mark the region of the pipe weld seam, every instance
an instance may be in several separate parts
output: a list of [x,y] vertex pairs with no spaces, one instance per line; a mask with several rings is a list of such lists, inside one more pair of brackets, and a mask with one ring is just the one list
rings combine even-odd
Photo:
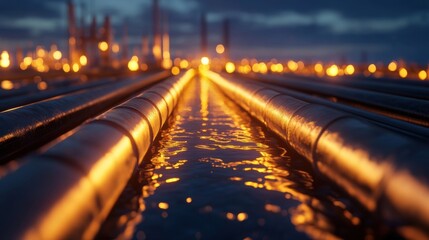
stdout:
[[[100,124],[115,128],[117,130],[121,132],[129,138],[132,146],[133,152],[135,156],[137,159],[138,160],[140,159],[140,155],[138,146],[132,135],[128,131],[127,129],[115,122],[111,121],[107,119],[94,119],[88,124]],[[137,165],[138,163],[140,161],[137,161]]]
[[167,111],[169,116],[170,112],[169,108],[168,103],[165,99],[164,96],[163,96],[157,92],[152,90],[150,90],[145,93],[151,93],[157,95],[162,98],[166,105]]
[[150,137],[151,141],[150,145],[152,145],[152,142],[154,138],[154,133],[152,125],[147,117],[142,113],[133,107],[120,105],[112,109],[126,109],[131,111],[139,115],[147,124],[149,128]]

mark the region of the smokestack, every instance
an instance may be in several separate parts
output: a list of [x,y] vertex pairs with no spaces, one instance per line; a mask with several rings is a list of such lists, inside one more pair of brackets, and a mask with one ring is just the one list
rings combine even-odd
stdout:
[[107,51],[103,51],[102,54],[102,64],[105,66],[109,66],[110,64],[110,58],[111,40],[111,23],[110,18],[109,16],[105,16],[105,19],[103,27],[103,37],[102,35],[103,40],[107,42],[108,46],[108,47]]
[[230,57],[230,24],[228,19],[225,19],[223,23],[223,44],[225,48],[225,50],[224,55],[226,59],[229,59]]
[[124,24],[123,29],[124,33],[123,31],[122,48],[122,61],[124,64],[128,62],[128,53],[129,49],[128,36],[128,21],[125,21]]
[[70,0],[68,2],[68,28],[69,40],[68,44],[69,48],[69,60],[71,64],[76,63],[77,59],[76,49],[77,37],[76,39],[77,32],[76,23],[75,8],[73,2]]
[[155,60],[158,65],[160,65],[162,60],[162,42],[160,30],[160,16],[159,1],[157,0],[153,0],[153,53]]
[[164,14],[163,21],[163,35],[162,39],[163,61],[163,67],[167,69],[170,68],[172,64],[170,50],[170,39],[169,32],[168,19],[167,14]]
[[207,26],[206,15],[204,14],[202,14],[201,19],[201,53],[203,56],[207,56],[208,44],[207,30]]

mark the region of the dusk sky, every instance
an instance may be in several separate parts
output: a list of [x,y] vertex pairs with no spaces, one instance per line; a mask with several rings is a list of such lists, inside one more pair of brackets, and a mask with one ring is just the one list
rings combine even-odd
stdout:
[[[190,56],[198,51],[199,41],[199,19],[202,11],[208,14],[211,49],[221,40],[221,23],[224,18],[231,18],[231,50],[233,58],[254,57],[265,59],[276,58],[280,59],[327,60],[339,61],[342,57],[350,61],[359,61],[363,52],[367,53],[369,61],[388,61],[401,58],[406,60],[423,64],[429,63],[429,0],[366,0],[354,1],[332,0],[312,0],[306,1],[294,0],[159,0],[167,13],[170,25],[172,51],[173,55]],[[3,0],[0,4],[0,49],[9,49],[19,47],[28,48],[40,44],[58,43],[61,47],[66,42],[67,30],[66,0],[23,0],[7,1]],[[96,13],[100,25],[104,14],[110,14],[116,30],[116,37],[119,38],[124,21],[128,22],[131,42],[135,44],[139,43],[143,33],[151,33],[151,0],[94,0],[90,1],[74,1],[79,5],[84,2],[87,9],[87,18],[89,22],[91,11]]]

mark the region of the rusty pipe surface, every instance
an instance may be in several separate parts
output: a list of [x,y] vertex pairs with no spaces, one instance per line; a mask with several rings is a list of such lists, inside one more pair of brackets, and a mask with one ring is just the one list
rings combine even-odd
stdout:
[[0,211],[3,215],[0,220],[1,238],[6,239],[92,239],[107,216],[135,169],[141,162],[161,128],[171,114],[183,90],[187,84],[195,75],[195,70],[190,70],[183,75],[171,78],[164,82],[158,84],[132,99],[114,108],[81,126],[75,133],[65,139],[59,140],[48,149],[43,152],[27,157],[21,166],[6,175],[0,182]]
[[249,78],[265,83],[272,84],[322,96],[335,97],[341,100],[363,106],[372,111],[376,111],[388,116],[422,126],[429,127],[429,101],[424,100],[392,95],[384,93],[378,93],[370,91],[340,86],[336,86],[313,82],[292,80],[286,80],[281,77],[270,75],[258,76],[249,76]]
[[357,200],[370,211],[380,215],[387,223],[391,222],[405,235],[411,233],[429,236],[429,206],[426,201],[429,197],[429,157],[428,144],[418,139],[379,126],[346,112],[319,105],[306,102],[265,87],[252,83],[223,78],[219,74],[203,70],[202,74],[213,81],[223,90],[225,94],[278,135],[301,155],[308,159],[313,166],[317,174],[323,176],[340,187]]
[[76,93],[30,105],[9,111],[0,113],[0,124],[2,127],[0,130],[0,151],[2,154],[0,157],[0,163],[4,163],[15,157],[22,152],[27,151],[48,141],[77,126],[87,119],[104,111],[148,86],[157,82],[169,76],[169,72],[162,72],[157,74],[153,74],[138,81],[127,81],[118,83],[113,85],[100,87],[92,90]]

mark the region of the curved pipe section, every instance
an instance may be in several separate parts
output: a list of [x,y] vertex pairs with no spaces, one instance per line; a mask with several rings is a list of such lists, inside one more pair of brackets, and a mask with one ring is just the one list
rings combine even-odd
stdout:
[[429,197],[429,176],[429,157],[428,144],[416,138],[384,128],[345,112],[320,105],[305,102],[259,85],[224,78],[213,72],[203,70],[202,74],[218,85],[225,94],[287,142],[300,154],[308,159],[313,165],[317,173],[323,176],[339,186],[358,201],[370,211],[381,215],[384,220],[401,229],[413,229],[413,231],[404,230],[403,234],[413,233],[412,239],[421,234],[429,237],[429,206],[426,201]]
[[137,166],[142,160],[156,136],[172,112],[183,90],[187,84],[195,75],[195,70],[190,70],[184,75],[172,78],[151,88],[140,95],[116,107],[83,125],[73,134],[65,139],[59,140],[42,153],[28,157],[18,169],[6,175],[0,182],[0,211],[3,216],[0,220],[1,238],[6,239],[92,239],[107,216]]

